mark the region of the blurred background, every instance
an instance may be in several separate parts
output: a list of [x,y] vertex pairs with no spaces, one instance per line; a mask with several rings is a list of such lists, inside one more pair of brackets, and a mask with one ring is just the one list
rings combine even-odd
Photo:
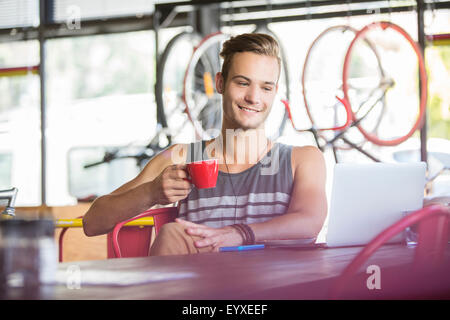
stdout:
[[[19,188],[16,206],[69,206],[110,192],[136,176],[152,155],[172,143],[195,141],[194,125],[188,121],[181,100],[184,75],[194,46],[206,35],[219,31],[230,35],[253,31],[262,25],[275,34],[283,47],[287,76],[284,81],[294,122],[296,128],[311,128],[312,122],[305,105],[304,93],[307,83],[309,108],[324,108],[335,95],[342,96],[342,74],[345,55],[355,33],[349,38],[341,37],[342,33],[331,33],[310,49],[315,40],[328,28],[345,25],[358,30],[375,21],[387,21],[402,27],[423,52],[428,79],[426,107],[423,123],[408,139],[394,146],[381,146],[369,141],[354,127],[348,130],[347,138],[382,161],[427,161],[432,174],[439,174],[431,191],[434,195],[449,194],[449,174],[445,169],[447,159],[438,157],[450,152],[450,40],[444,36],[450,34],[450,1],[427,0],[381,1],[346,0],[314,1],[209,1],[89,0],[0,0],[0,189]],[[369,80],[385,72],[390,74],[396,85],[386,96],[386,109],[372,110],[375,125],[382,114],[395,105],[397,114],[392,113],[393,121],[380,125],[382,134],[403,135],[393,131],[405,125],[408,129],[419,115],[420,97],[417,55],[405,38],[374,31],[368,38],[377,49],[365,54],[363,44],[350,68],[350,77],[357,83],[353,89],[366,81],[372,93],[379,85],[379,79],[372,84]],[[297,132],[287,120],[276,140],[295,145],[316,145],[312,132]],[[339,162],[357,162],[374,161],[343,142],[335,147]],[[332,169],[336,159],[332,149],[323,145],[328,171],[328,182],[332,182]],[[198,36],[177,40],[172,40],[182,33]]]

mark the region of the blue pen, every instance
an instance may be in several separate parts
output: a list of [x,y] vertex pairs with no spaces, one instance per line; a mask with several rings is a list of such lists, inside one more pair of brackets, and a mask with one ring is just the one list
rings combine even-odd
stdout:
[[237,251],[244,251],[253,250],[264,249],[266,245],[262,244],[258,244],[256,245],[246,245],[238,246],[224,247],[220,247],[219,250],[220,252]]

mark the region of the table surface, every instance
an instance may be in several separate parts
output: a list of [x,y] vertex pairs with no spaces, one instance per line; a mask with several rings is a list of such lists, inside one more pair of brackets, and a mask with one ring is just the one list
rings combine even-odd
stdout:
[[[54,287],[50,299],[151,299],[172,300],[249,299],[261,297],[272,299],[284,298],[278,295],[285,288],[304,285],[337,277],[357,254],[361,251],[363,247],[346,247],[344,248],[267,248],[262,250],[239,252],[206,253],[193,255],[129,258],[61,263],[58,267],[58,272],[73,276],[73,270],[79,270],[78,278],[81,282],[80,289],[73,285],[73,279]],[[414,250],[403,245],[384,245],[364,265],[360,272],[365,272],[367,266],[375,264],[383,268],[409,264],[413,262]],[[110,275],[125,275],[128,273],[137,278],[141,277],[143,282],[124,286],[113,286],[105,284],[95,285],[85,283],[88,278],[106,278]],[[312,293],[303,292],[298,298],[326,298],[328,292]],[[176,279],[170,278],[178,275],[183,277]],[[271,291],[279,293],[270,294]]]

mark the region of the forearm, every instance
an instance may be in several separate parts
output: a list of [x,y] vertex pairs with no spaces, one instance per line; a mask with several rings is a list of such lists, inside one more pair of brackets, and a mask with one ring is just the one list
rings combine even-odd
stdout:
[[312,238],[317,236],[323,225],[326,214],[311,214],[294,212],[282,215],[265,222],[252,224],[249,225],[252,229],[255,235],[255,241],[267,240],[284,239]]
[[104,234],[110,232],[116,224],[127,219],[131,218],[153,206],[156,204],[152,196],[151,183],[144,183],[128,191],[118,194],[110,194],[97,198],[83,217],[83,227],[84,231],[87,236],[94,236]]

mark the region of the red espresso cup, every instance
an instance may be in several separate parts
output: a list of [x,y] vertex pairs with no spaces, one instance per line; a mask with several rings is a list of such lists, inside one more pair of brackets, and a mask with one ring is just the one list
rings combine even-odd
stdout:
[[216,185],[218,174],[218,159],[211,159],[209,160],[205,160],[196,162],[188,163],[187,166],[187,170],[190,176],[187,180],[194,184],[198,189],[210,188],[214,188]]

